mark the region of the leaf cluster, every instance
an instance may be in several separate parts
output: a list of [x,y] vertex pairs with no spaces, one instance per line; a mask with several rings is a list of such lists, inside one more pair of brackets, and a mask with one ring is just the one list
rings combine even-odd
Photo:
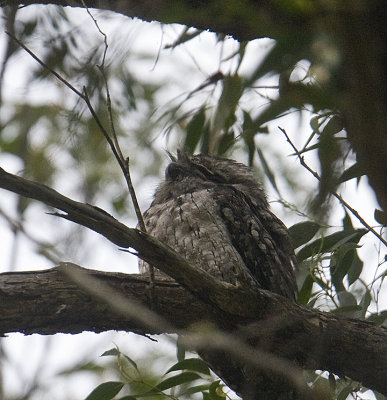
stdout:
[[[134,400],[142,398],[146,398],[154,400],[159,399],[191,399],[192,395],[199,394],[203,400],[220,400],[228,398],[223,390],[224,386],[219,380],[214,380],[206,363],[199,358],[182,358],[168,369],[160,378],[151,375],[148,371],[144,374],[135,361],[117,349],[113,348],[103,353],[102,356],[111,356],[116,357],[117,365],[122,380],[105,382],[96,387],[84,400],[109,400],[115,398],[118,400]],[[122,396],[124,392],[128,393]]]

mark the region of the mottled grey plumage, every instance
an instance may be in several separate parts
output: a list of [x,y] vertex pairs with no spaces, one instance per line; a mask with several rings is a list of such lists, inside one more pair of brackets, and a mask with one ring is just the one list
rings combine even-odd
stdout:
[[[200,154],[192,156],[179,152],[177,158],[171,156],[172,161],[166,169],[164,181],[160,184],[150,207],[144,214],[145,225],[148,232],[174,249],[194,266],[205,270],[217,278],[232,284],[248,284],[275,292],[286,297],[294,299],[296,285],[293,272],[293,263],[294,255],[286,227],[270,210],[266,197],[260,185],[249,168],[235,161]],[[242,362],[234,360],[227,351],[202,349],[199,353],[216,373],[245,400],[293,400],[297,399],[292,388],[283,383],[283,379],[247,366]],[[141,272],[147,272],[147,264],[140,261]]]
[[[236,284],[251,280],[252,284],[294,299],[295,283],[292,264],[294,255],[286,227],[270,210],[263,190],[248,167],[235,161],[200,154],[193,156],[178,152],[178,158],[173,158],[165,172],[165,179],[158,188],[151,206],[144,214],[145,225],[148,232],[174,249],[192,264],[229,283]],[[140,262],[140,268],[144,273],[147,264]]]

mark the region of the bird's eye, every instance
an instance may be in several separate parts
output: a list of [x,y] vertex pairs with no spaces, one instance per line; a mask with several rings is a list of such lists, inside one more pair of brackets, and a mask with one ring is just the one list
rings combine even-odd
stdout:
[[165,171],[165,178],[169,180],[176,180],[180,178],[186,174],[184,174],[185,168],[178,164],[179,163],[171,162],[167,167]]

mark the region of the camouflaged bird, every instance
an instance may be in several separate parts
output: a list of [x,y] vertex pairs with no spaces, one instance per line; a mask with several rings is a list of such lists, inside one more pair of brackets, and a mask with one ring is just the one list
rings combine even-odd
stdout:
[[[250,169],[245,165],[232,160],[200,154],[192,156],[179,152],[177,158],[172,157],[172,161],[166,168],[165,179],[159,186],[150,207],[144,214],[144,220],[147,232],[172,248],[187,259],[191,264],[205,270],[215,277],[232,284],[237,284],[240,276],[248,276],[257,287],[269,290],[289,298],[295,298],[295,282],[293,268],[294,254],[285,225],[271,212],[264,192]],[[146,264],[140,261],[141,272],[146,272]]]
[[[177,157],[171,156],[171,162],[165,170],[165,179],[156,190],[153,202],[143,216],[147,232],[172,248],[186,259],[190,264],[206,271],[218,279],[233,284],[246,284],[246,280],[253,286],[271,291],[291,299],[295,298],[296,286],[293,267],[294,254],[286,227],[271,211],[263,189],[248,167],[233,160],[200,154],[192,156],[178,151]],[[295,397],[286,393],[285,398],[276,380],[266,385],[272,378],[259,376],[252,384],[246,376],[244,366],[235,362],[225,353],[200,351],[200,354],[224,381],[245,399],[291,399]],[[145,273],[148,268],[146,262],[140,261],[140,270]]]

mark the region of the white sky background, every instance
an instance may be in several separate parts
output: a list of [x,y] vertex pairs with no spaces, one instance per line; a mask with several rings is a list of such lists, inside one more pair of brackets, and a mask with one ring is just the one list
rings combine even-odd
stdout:
[[[78,335],[56,335],[51,337],[12,335],[2,341],[7,358],[3,359],[4,388],[7,394],[23,394],[25,383],[32,379],[38,371],[39,380],[47,383],[47,391],[38,393],[33,399],[49,399],[60,400],[68,398],[82,399],[99,383],[80,374],[78,378],[53,378],[56,372],[82,361],[97,361],[98,356],[113,346],[113,342],[134,359],[140,357],[152,349],[159,351],[161,346],[132,334],[122,333],[109,333],[99,334],[86,333]],[[220,45],[215,45],[215,36],[207,32],[189,43],[172,50],[162,50],[163,45],[172,43],[181,31],[181,26],[161,26],[156,23],[145,23],[112,13],[106,18],[107,13],[93,12],[101,28],[107,35],[112,51],[124,44],[135,52],[145,51],[152,56],[137,63],[136,74],[149,81],[156,82],[162,78],[170,83],[159,98],[160,106],[164,107],[169,100],[195,89],[210,75],[218,71],[221,55]],[[136,272],[137,262],[135,258],[119,251],[113,246],[93,233],[87,235],[89,243],[95,243],[95,251],[83,260],[69,258],[63,261],[72,261],[85,267],[109,271]],[[272,148],[282,157],[288,157],[291,150],[284,137],[277,131],[277,125],[283,126],[299,148],[310,133],[308,116],[301,121],[296,117],[290,116],[274,123],[270,128],[273,134],[259,136],[258,142]],[[27,54],[21,54],[9,65],[5,79],[4,101],[20,101],[25,95],[25,72],[34,62]],[[373,212],[376,206],[374,195],[363,178],[358,188],[352,182],[346,185],[343,195],[368,223],[374,226]],[[50,240],[50,230],[70,222],[54,220],[51,216],[42,213],[42,209],[37,205],[27,213],[29,230],[40,238]],[[17,270],[42,269],[52,267],[50,262],[34,253],[34,247],[21,236],[18,242]],[[0,218],[0,238],[2,245],[0,253],[0,271],[7,271],[14,249],[13,237],[4,220]],[[248,73],[255,66],[257,61],[270,47],[270,40],[252,42],[245,60],[240,71],[242,75]],[[149,205],[157,180],[151,179],[140,181],[134,170],[134,178],[143,211]],[[360,256],[370,267],[369,275],[365,274],[364,279],[368,281],[372,280],[377,262],[374,242],[367,240],[367,244],[360,251]],[[81,26],[89,26],[91,36],[95,35],[96,28],[84,10],[67,8],[66,13]],[[315,185],[313,178],[300,166],[294,157],[287,162],[307,188]],[[289,227],[301,219],[285,211],[283,207],[273,202],[273,208]],[[51,88],[37,88],[27,94],[37,103],[43,94],[55,100],[57,93]],[[8,171],[17,173],[21,166],[9,156],[0,155],[0,165]],[[0,191],[0,208],[12,214],[12,194]],[[71,180],[56,183],[55,188],[72,197]],[[337,210],[331,221],[341,221],[343,215],[342,208],[337,203]],[[229,54],[236,48],[231,38],[227,43],[224,54]],[[316,160],[307,156],[307,160],[314,169],[318,169]],[[159,138],[160,146],[174,151],[175,147],[170,149],[163,138]],[[22,11],[25,15],[40,9],[28,7]],[[232,62],[229,67],[222,63],[222,72],[227,73],[233,66]],[[276,200],[276,194],[269,188],[269,200]],[[279,184],[286,199],[286,187],[280,180]],[[4,37],[2,35],[0,53],[3,54]],[[122,221],[134,227],[136,221]],[[119,37],[122,41],[117,40],[112,43],[109,39]],[[257,107],[261,107],[262,101],[257,99]],[[353,223],[358,226],[358,222],[353,218]],[[85,46],[89,45],[85,37]],[[35,46],[40,42],[38,37]]]

